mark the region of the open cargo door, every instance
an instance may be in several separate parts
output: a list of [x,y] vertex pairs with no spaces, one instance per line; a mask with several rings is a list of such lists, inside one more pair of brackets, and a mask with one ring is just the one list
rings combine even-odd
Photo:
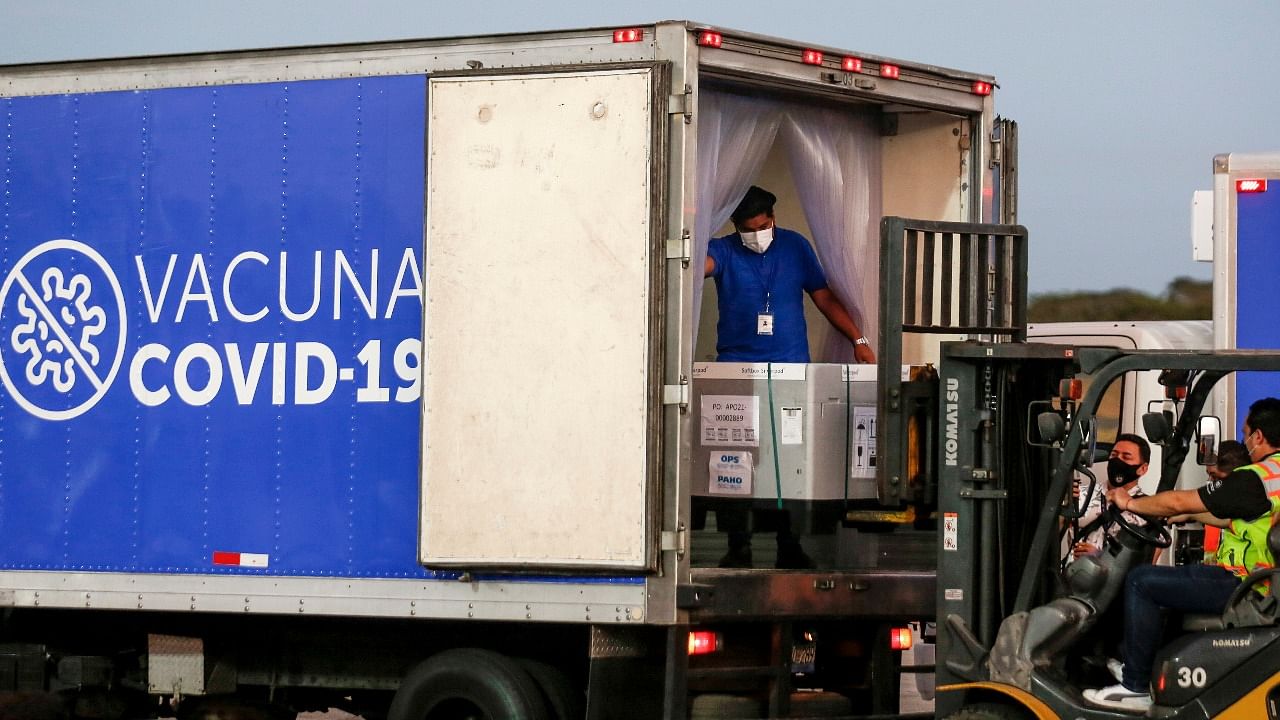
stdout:
[[432,78],[428,92],[426,286],[420,561],[429,566],[638,570],[650,569],[656,556],[650,508],[655,507],[660,375],[657,371],[661,254],[654,252],[660,182],[654,174],[663,132],[655,124],[656,98],[665,93],[658,70],[650,67],[577,72]]

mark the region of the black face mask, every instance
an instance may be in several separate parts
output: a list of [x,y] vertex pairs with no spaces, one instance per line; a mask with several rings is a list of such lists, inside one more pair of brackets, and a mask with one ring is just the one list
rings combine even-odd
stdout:
[[1109,458],[1107,469],[1107,473],[1109,482],[1112,487],[1120,487],[1137,479],[1140,465],[1130,465],[1126,463],[1120,458]]

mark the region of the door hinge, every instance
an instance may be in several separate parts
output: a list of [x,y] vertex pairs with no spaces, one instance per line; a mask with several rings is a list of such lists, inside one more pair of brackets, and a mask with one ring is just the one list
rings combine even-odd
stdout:
[[668,114],[673,115],[684,114],[684,123],[688,124],[692,122],[693,114],[693,95],[691,86],[686,84],[683,93],[677,93],[669,95]]
[[1003,127],[999,122],[991,130],[989,137],[989,162],[988,167],[994,169],[1002,165]]
[[665,256],[667,260],[680,260],[683,266],[687,267],[689,263],[691,254],[691,235],[689,229],[683,229],[679,238],[670,238],[666,241]]
[[680,384],[663,386],[663,405],[678,405],[682,410],[687,408],[689,404],[689,385],[686,379],[682,378]]
[[661,531],[660,546],[661,551],[666,552],[674,551],[678,558],[682,558],[687,550],[687,543],[688,535],[687,530],[684,524],[680,523],[675,531]]

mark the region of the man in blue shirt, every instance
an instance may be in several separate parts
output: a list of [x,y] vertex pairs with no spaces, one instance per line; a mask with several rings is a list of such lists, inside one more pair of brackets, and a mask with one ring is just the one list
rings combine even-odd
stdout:
[[776,195],[752,185],[731,217],[737,233],[710,240],[704,275],[715,279],[718,293],[717,359],[721,361],[764,362],[810,362],[803,296],[807,292],[818,309],[836,329],[853,343],[856,362],[875,363],[874,351],[839,299],[828,288],[825,275],[808,240],[802,234],[775,226],[773,209]]
[[[730,217],[737,233],[710,240],[704,275],[715,279],[718,293],[717,357],[718,361],[806,363],[810,361],[806,323],[804,315],[804,293],[808,293],[818,310],[853,344],[857,363],[876,362],[869,341],[861,332],[840,300],[828,288],[825,275],[808,240],[797,232],[775,227],[774,216],[775,195],[753,185]],[[777,567],[813,567],[813,563],[790,530],[787,514],[779,518]],[[720,560],[721,567],[748,567],[752,566],[749,531],[729,530],[728,539],[729,552]]]

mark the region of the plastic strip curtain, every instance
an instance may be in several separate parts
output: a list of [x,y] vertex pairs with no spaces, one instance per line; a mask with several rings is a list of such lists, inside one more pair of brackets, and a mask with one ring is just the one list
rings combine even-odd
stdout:
[[[814,246],[826,273],[830,288],[845,304],[859,326],[873,342],[877,336],[878,270],[878,224],[881,214],[881,178],[880,139],[873,112],[848,108],[830,108],[747,97],[705,88],[700,93],[698,116],[697,206],[693,258],[696,269],[704,266],[709,239],[727,220],[749,186],[757,182],[759,173],[775,141],[783,141]],[[815,361],[850,362],[854,356],[849,342],[833,330],[823,348],[814,353]],[[694,282],[694,308],[701,308],[703,283]],[[701,312],[694,317],[695,338]]]

